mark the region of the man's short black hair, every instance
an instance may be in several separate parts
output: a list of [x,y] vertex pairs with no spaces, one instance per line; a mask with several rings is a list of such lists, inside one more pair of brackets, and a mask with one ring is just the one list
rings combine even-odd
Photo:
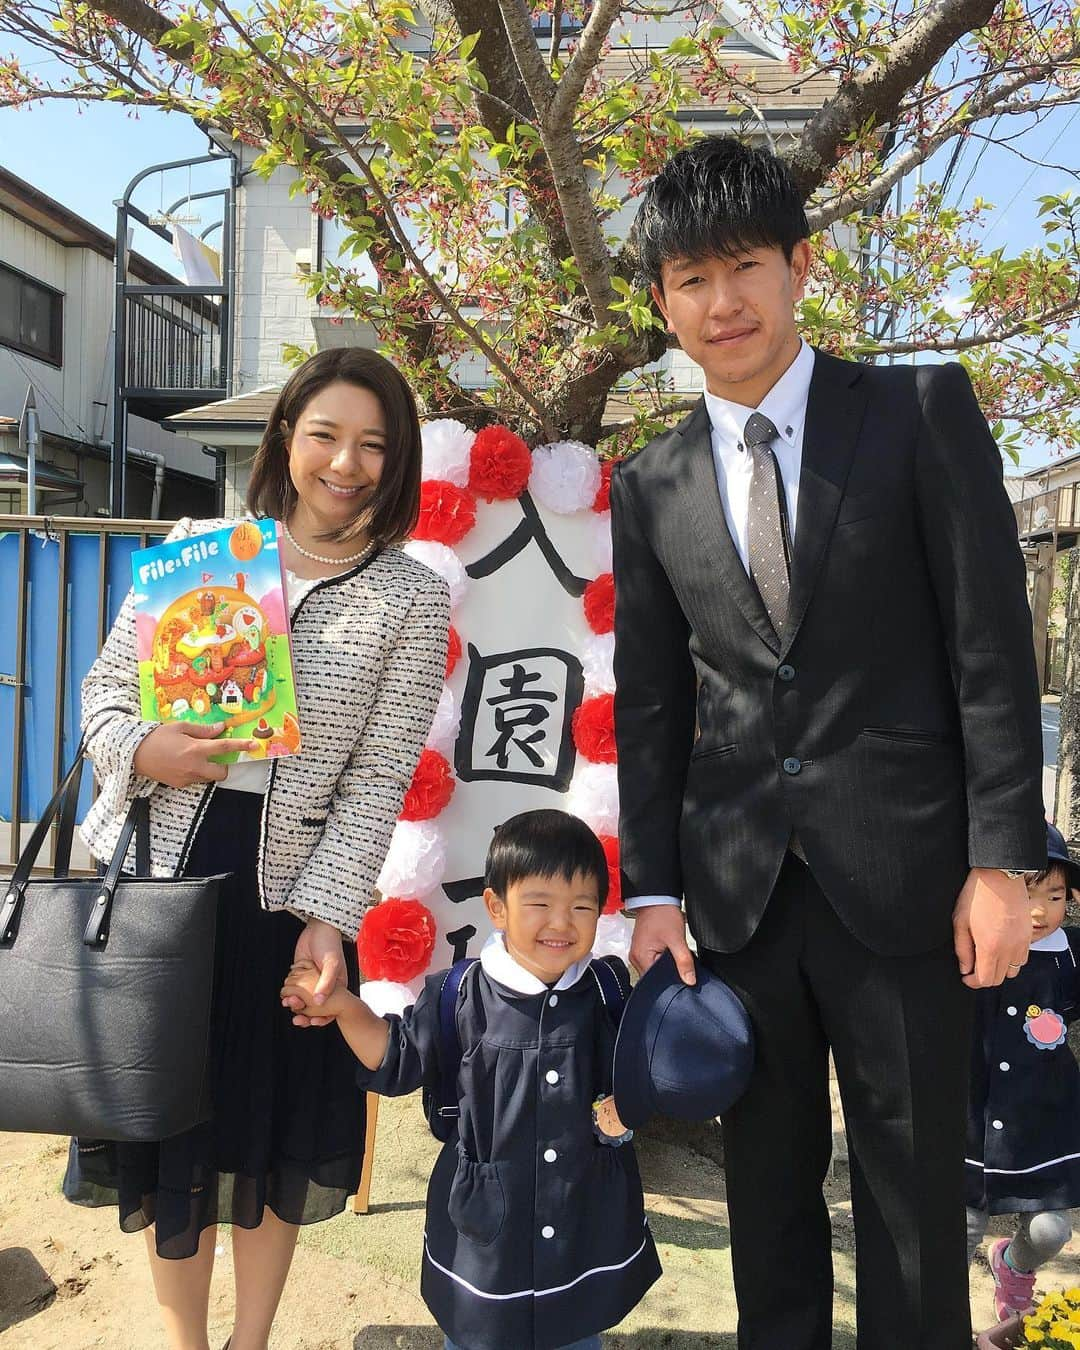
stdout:
[[563,811],[552,809],[536,809],[519,814],[509,819],[496,829],[489,850],[485,867],[485,883],[504,901],[509,887],[532,876],[551,878],[558,877],[570,883],[579,875],[596,880],[600,909],[608,898],[609,880],[606,856],[598,838],[582,820]]
[[661,285],[661,264],[681,258],[727,257],[752,248],[779,247],[790,262],[795,244],[810,235],[803,203],[785,163],[769,151],[748,146],[729,134],[703,137],[675,154],[647,188],[637,214],[635,225],[641,272],[647,284]]

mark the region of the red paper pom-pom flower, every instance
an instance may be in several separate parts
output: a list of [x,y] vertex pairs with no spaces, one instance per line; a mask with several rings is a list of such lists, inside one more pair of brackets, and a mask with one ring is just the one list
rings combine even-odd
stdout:
[[440,480],[428,480],[421,483],[419,516],[413,534],[415,539],[436,542],[452,547],[461,541],[472,529],[476,522],[476,500],[471,492],[448,481]]
[[449,763],[439,752],[426,747],[422,752],[410,787],[406,793],[400,819],[410,821],[428,820],[440,814],[450,802],[456,785]]
[[432,913],[417,899],[389,898],[368,910],[361,923],[357,939],[357,950],[360,969],[365,979],[372,980],[382,979],[400,983],[409,981],[428,970],[436,940],[436,925]]
[[616,458],[600,461],[601,482],[592,505],[592,511],[602,513],[610,510],[610,485],[613,468],[620,461]]
[[613,763],[617,760],[614,727],[614,695],[602,694],[583,701],[572,716],[572,732],[575,745],[579,753],[590,762]]
[[610,633],[614,627],[615,591],[613,573],[604,573],[588,584],[584,592],[583,599],[585,617],[591,629],[598,634]]
[[619,844],[616,836],[600,835],[600,841],[607,861],[609,884],[608,896],[602,911],[605,914],[613,914],[622,910],[621,878],[619,858]]
[[483,428],[477,433],[470,452],[469,488],[487,501],[518,498],[527,486],[532,467],[532,458],[526,443],[505,427],[496,425]]
[[445,679],[449,679],[462,655],[462,645],[460,636],[454,627],[450,625],[449,632]]

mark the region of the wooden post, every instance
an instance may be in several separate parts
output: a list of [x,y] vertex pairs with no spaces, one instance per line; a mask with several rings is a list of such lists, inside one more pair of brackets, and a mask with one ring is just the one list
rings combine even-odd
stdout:
[[370,1192],[373,1167],[379,1098],[376,1093],[366,1093],[366,1121],[364,1158],[359,1186],[356,1194],[353,1198],[353,1214],[366,1214],[369,1209]]
[[1040,695],[1048,690],[1048,673],[1046,668],[1051,595],[1054,587],[1056,554],[1052,543],[1041,543],[1037,548],[1033,571],[1031,594],[1033,636]]

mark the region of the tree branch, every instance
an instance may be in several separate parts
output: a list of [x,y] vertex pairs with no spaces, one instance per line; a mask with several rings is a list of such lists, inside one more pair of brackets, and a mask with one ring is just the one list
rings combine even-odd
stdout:
[[[572,111],[569,126],[552,122],[556,87],[545,65],[533,32],[527,0],[499,0],[505,28],[523,81],[537,110],[540,133],[561,208],[567,234],[596,325],[603,326],[614,322],[619,329],[626,327],[609,308],[615,297],[610,281],[612,260],[594,204],[584,165],[582,151],[572,125]],[[608,6],[613,0],[600,0]]]
[[[474,103],[481,122],[505,142],[510,125],[516,122],[535,126],[538,112],[523,82],[512,52],[503,40],[506,35],[498,0],[450,0],[450,9],[461,36],[478,33],[482,36],[474,49],[473,56],[488,86],[487,91],[473,90]],[[554,184],[544,155],[538,149],[524,166],[522,188],[531,213],[544,230],[556,259],[570,258],[572,252],[560,211]]]
[[553,130],[568,128],[572,125],[576,108],[589,77],[597,65],[611,28],[623,7],[623,0],[597,0],[582,33],[575,51],[558,84],[548,115],[549,124]]
[[1000,0],[925,0],[909,28],[889,46],[888,55],[876,61],[841,88],[806,125],[790,161],[792,173],[804,200],[809,200],[834,169],[846,139],[869,125],[884,125],[894,120],[906,92],[932,71],[941,57],[967,33],[989,23]]
[[[692,411],[701,402],[701,394],[678,398],[670,401],[657,408],[644,410],[647,415],[658,420],[665,420],[670,417]],[[640,419],[632,418],[616,423],[603,424],[602,438],[606,439],[633,429]]]
[[531,393],[479,328],[468,320],[424,263],[397,218],[393,204],[364,158],[304,88],[296,83],[286,70],[258,45],[222,0],[210,0],[216,9],[225,16],[256,60],[272,72],[285,88],[289,89],[308,109],[323,127],[326,139],[337,146],[343,159],[352,163],[366,182],[371,197],[379,203],[386,224],[399,250],[408,260],[426,287],[476,349],[484,354],[522,401],[536,416],[545,433],[555,435],[543,405]]
[[[1041,100],[1038,104],[1012,96],[1044,79],[1046,72],[1035,73],[1027,72],[967,103],[962,118],[955,116],[947,120],[934,132],[913,144],[884,170],[868,182],[840,194],[806,211],[811,232],[816,233],[882,197],[902,178],[928,159],[949,140],[980,122],[995,117],[1072,104],[1080,101],[1080,89]],[[1075,60],[1080,51],[1080,47],[1071,50],[1070,59]]]
[[917,341],[872,342],[856,346],[861,355],[910,355],[922,352],[956,353],[1007,341],[1031,334],[1032,327],[1065,322],[1080,313],[1080,291],[1069,300],[1006,325],[993,324],[980,332],[964,337],[959,336]]

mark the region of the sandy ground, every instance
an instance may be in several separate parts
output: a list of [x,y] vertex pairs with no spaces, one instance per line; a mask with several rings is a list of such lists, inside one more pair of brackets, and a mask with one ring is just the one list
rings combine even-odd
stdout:
[[[142,1237],[120,1234],[112,1211],[79,1209],[65,1202],[59,1191],[66,1141],[44,1136],[0,1135],[0,1345],[5,1350],[154,1350],[162,1345]],[[426,1180],[437,1146],[428,1133],[416,1100],[384,1101],[380,1113],[371,1213],[363,1217],[347,1213],[303,1233],[272,1341],[273,1350],[437,1350],[442,1343],[418,1294],[418,1260]],[[734,1350],[736,1317],[732,1294],[722,1168],[694,1147],[693,1137],[667,1135],[646,1137],[639,1149],[651,1220],[666,1274],[628,1320],[604,1338],[608,1350]],[[836,1254],[835,1350],[853,1350],[853,1260],[847,1187],[841,1171],[829,1187]],[[231,1287],[228,1235],[219,1250],[212,1297],[212,1347],[223,1344],[230,1329]],[[980,1257],[972,1276],[972,1312],[978,1326],[992,1322],[988,1272]],[[1080,1278],[1079,1240],[1044,1274],[1046,1288],[1075,1284]],[[798,1253],[778,1253],[777,1259],[798,1259]]]

